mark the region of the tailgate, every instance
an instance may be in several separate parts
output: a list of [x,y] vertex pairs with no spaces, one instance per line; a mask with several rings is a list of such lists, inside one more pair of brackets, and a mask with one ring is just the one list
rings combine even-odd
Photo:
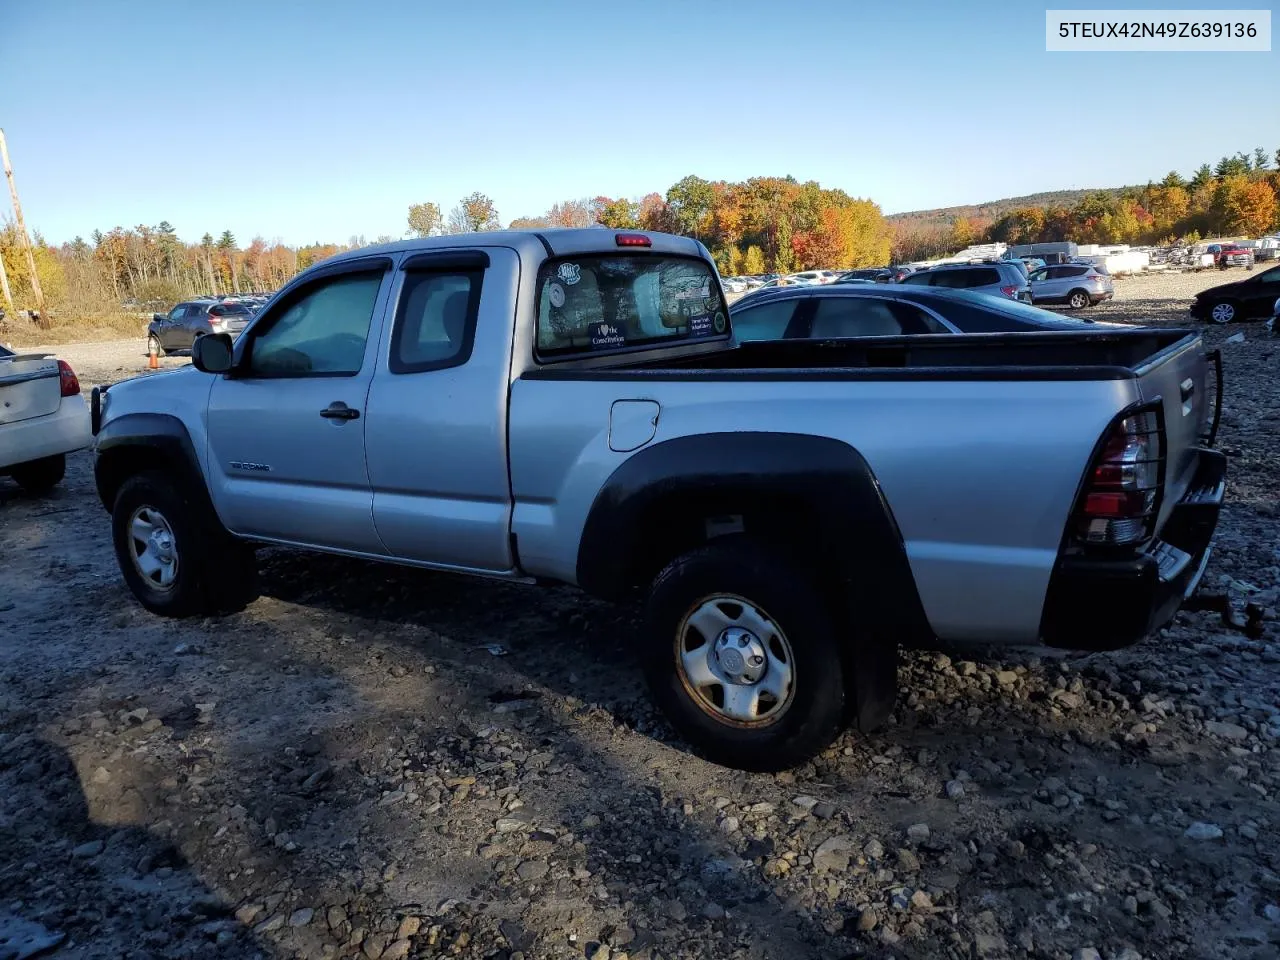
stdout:
[[1140,394],[1145,401],[1161,398],[1166,440],[1166,464],[1163,497],[1157,529],[1163,525],[1169,513],[1186,492],[1192,480],[1199,460],[1194,450],[1207,444],[1208,426],[1214,414],[1215,400],[1211,396],[1210,360],[1200,335],[1190,335],[1151,357],[1136,369]]
[[20,355],[0,361],[0,425],[56,413],[61,401],[61,383],[56,359],[39,355]]

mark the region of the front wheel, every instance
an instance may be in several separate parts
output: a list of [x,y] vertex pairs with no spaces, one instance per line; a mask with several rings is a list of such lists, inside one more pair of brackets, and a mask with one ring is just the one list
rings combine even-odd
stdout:
[[65,475],[66,461],[65,455],[60,454],[17,465],[10,468],[11,477],[29,494],[37,495],[46,493],[63,480]]
[[1071,291],[1071,293],[1068,298],[1068,306],[1072,309],[1081,309],[1090,305],[1090,298],[1087,292],[1081,290]]
[[166,355],[157,335],[152,334],[148,336],[147,347],[148,355],[155,354],[157,357]]
[[770,550],[741,538],[707,544],[676,559],[656,578],[648,602],[645,620],[647,678],[655,699],[673,726],[689,743],[714,762],[743,770],[778,771],[802,763],[829,745],[842,729],[846,715],[844,669],[831,612],[811,580]]
[[180,617],[240,609],[253,598],[257,564],[250,548],[234,541],[211,515],[162,472],[148,471],[130,477],[118,491],[112,513],[113,542],[122,576],[137,600],[150,611],[163,616]]
[[1229,301],[1219,301],[1212,306],[1210,314],[1212,322],[1219,324],[1226,324],[1232,322],[1236,317],[1237,310],[1234,304]]

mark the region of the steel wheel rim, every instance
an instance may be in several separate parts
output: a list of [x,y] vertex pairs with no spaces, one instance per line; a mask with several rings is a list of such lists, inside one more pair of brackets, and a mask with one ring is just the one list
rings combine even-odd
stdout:
[[159,510],[149,505],[143,505],[134,510],[128,522],[129,551],[135,570],[148,585],[158,590],[167,591],[173,588],[178,572],[178,557],[176,541],[171,525]]
[[700,709],[719,722],[739,728],[758,729],[779,722],[793,703],[795,690],[795,660],[793,650],[783,631],[763,609],[740,595],[718,594],[705,597],[694,603],[677,628],[674,645],[677,673],[687,694]]
[[1224,303],[1218,303],[1212,309],[1212,317],[1215,323],[1227,323],[1233,318],[1235,310],[1232,305]]

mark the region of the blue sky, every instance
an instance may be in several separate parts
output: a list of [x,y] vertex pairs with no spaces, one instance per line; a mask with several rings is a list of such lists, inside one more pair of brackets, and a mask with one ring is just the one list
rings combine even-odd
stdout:
[[665,189],[689,172],[713,180],[789,174],[874,199],[888,212],[983,201],[1043,190],[1143,182],[1237,150],[1280,147],[1280,109],[1272,89],[1280,71],[1278,53],[1045,53],[1045,5],[1017,0],[1003,3],[695,2],[383,2],[251,0],[7,0],[0,32],[0,124],[6,131],[29,226],[55,243],[113,226],[170,221],[185,240],[230,228],[242,243],[257,235],[291,243],[403,234],[408,204],[431,199],[446,210],[475,189],[492,196],[503,220],[541,213],[558,200],[601,194],[635,196]]

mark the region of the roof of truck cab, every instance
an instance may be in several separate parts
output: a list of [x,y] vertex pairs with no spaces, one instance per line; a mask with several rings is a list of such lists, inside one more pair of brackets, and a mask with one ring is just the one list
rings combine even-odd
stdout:
[[507,230],[445,235],[411,239],[363,247],[335,254],[316,263],[309,269],[368,257],[409,252],[503,246],[536,256],[558,256],[635,249],[618,247],[614,238],[617,234],[642,235],[650,238],[652,246],[646,249],[650,252],[665,252],[703,257],[709,257],[701,243],[692,238],[650,231],[630,230],[615,230],[603,227],[582,228],[549,228],[533,230]]

